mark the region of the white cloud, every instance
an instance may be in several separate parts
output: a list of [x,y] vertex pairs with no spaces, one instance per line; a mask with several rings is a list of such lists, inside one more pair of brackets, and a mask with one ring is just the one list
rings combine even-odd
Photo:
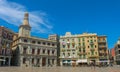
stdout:
[[[0,0],[0,19],[1,19],[9,23],[10,24],[18,26],[22,24],[23,20],[24,14],[27,10],[28,9],[24,6],[14,2],[11,2],[7,0]],[[47,18],[47,14],[45,12],[37,11],[29,12],[28,10],[29,14],[29,22],[32,28],[32,32],[44,33],[48,33],[52,32],[51,29],[52,29],[52,25],[50,25],[48,19]]]

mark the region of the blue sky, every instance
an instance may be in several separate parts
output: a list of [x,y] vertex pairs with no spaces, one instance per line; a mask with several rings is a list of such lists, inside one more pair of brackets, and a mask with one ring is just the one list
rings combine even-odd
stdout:
[[30,14],[30,23],[32,27],[32,35],[41,37],[46,38],[47,38],[49,33],[50,34],[56,33],[60,35],[63,35],[68,31],[72,32],[74,34],[80,34],[84,32],[92,33],[96,33],[99,35],[107,35],[108,41],[108,47],[111,48],[113,47],[117,40],[120,36],[120,29],[119,31],[120,23],[120,1],[118,0],[0,0],[0,25],[6,26],[7,27],[17,32],[18,31],[18,27],[21,23],[22,25],[23,16],[24,12],[28,11]]

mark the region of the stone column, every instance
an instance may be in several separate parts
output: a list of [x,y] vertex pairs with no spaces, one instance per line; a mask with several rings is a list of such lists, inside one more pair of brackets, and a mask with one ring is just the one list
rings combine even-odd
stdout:
[[40,48],[40,55],[43,54],[42,51],[44,49]]
[[31,64],[32,60],[31,62],[32,59],[30,55],[28,59],[29,59],[29,66],[33,67],[32,66]]
[[39,48],[35,47],[35,56],[37,53],[37,49]]
[[22,68],[23,64],[23,56],[21,56],[19,62],[18,61],[19,66],[21,66]]
[[35,58],[34,63],[36,66],[37,64],[37,58],[35,56],[34,60]]
[[53,65],[52,63],[52,59],[50,59],[50,64]]
[[20,54],[23,54],[23,46],[19,45]]
[[47,51],[47,47],[45,50],[45,54],[48,55]]
[[6,59],[5,57],[3,58],[5,61],[3,61],[3,65],[5,65]]
[[56,62],[57,62],[56,58],[54,58],[54,66],[58,65],[57,64]]
[[8,65],[10,66],[11,61],[11,57],[9,57],[9,60]]
[[50,50],[50,55],[52,55],[52,50]]
[[31,49],[29,45],[28,48],[27,53],[30,54],[31,54]]
[[42,56],[40,59],[40,67],[42,67]]
[[46,57],[46,68],[48,65],[48,57]]
[[55,50],[54,55],[57,55],[57,50],[55,48],[54,52]]
[[63,66],[62,60],[60,60],[60,66]]

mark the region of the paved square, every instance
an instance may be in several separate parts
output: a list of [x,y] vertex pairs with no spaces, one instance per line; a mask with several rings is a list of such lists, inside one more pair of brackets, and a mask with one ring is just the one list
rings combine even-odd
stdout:
[[0,72],[120,72],[120,66],[116,66],[112,67],[100,67],[102,68],[96,67],[95,69],[92,67],[0,67]]

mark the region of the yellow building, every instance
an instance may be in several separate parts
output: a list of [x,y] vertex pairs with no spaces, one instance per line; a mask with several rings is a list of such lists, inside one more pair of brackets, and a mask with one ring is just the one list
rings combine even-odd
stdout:
[[105,57],[101,59],[101,56],[102,58],[103,54],[101,55],[99,55],[101,51],[101,47],[99,46],[104,45],[100,39],[103,38],[105,39],[104,42],[105,40],[104,44],[105,42],[106,46],[103,48],[106,52],[105,54],[108,55],[107,52],[107,44],[106,40],[106,36],[97,36],[97,34],[95,33],[85,33],[81,34],[73,35],[69,32],[66,32],[65,36],[60,36],[60,62],[61,66],[64,65],[72,65],[74,63],[77,65],[87,65],[91,63],[92,62],[96,63],[94,64],[99,64],[99,62],[106,62],[108,58],[106,57]]

